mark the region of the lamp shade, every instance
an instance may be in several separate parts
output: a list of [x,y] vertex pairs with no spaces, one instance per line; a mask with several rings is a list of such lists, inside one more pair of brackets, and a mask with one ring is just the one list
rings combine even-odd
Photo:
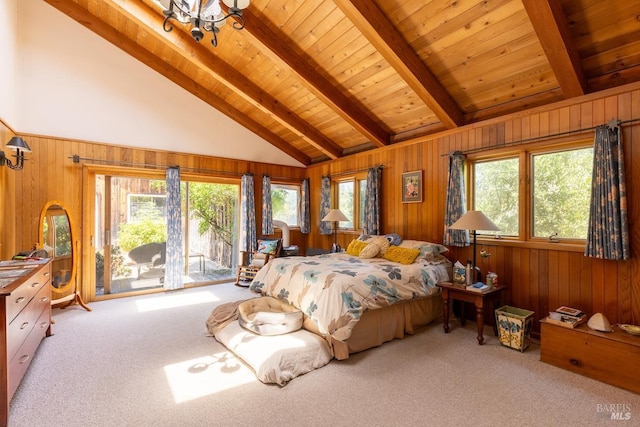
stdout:
[[6,147],[12,150],[20,150],[26,152],[31,152],[31,150],[28,144],[20,137],[15,136],[10,139],[10,140],[6,145]]
[[459,230],[477,230],[496,231],[500,231],[499,227],[492,222],[489,218],[480,211],[476,210],[469,210],[455,222],[449,226],[450,229]]
[[322,221],[349,221],[349,219],[338,209],[331,209],[329,213],[323,218],[322,217]]

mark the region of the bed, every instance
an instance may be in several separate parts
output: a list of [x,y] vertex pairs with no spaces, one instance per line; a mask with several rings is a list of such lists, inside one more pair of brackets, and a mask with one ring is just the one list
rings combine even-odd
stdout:
[[[436,283],[450,279],[451,263],[440,253],[447,250],[443,246],[421,241],[405,241],[398,245],[380,247],[373,257],[365,249],[374,242],[363,240],[364,244],[359,243],[360,249],[352,249],[354,240],[345,253],[327,254],[308,257],[275,258],[258,272],[250,287],[252,291],[279,299],[300,309],[304,314],[303,328],[326,338],[335,359],[346,359],[350,354],[380,345],[395,338],[400,338],[431,322],[441,314],[442,303]],[[414,260],[408,263],[412,258],[396,261],[396,257],[387,254],[413,249]]]

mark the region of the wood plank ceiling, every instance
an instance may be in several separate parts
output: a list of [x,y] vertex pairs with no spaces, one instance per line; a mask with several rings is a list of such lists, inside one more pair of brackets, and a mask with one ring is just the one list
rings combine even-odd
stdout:
[[46,0],[48,3],[198,97],[305,165],[383,146],[513,112],[640,80],[640,8],[635,0],[254,0],[243,12],[247,28],[235,32],[228,23],[220,30],[218,47],[211,46],[208,32],[200,43],[190,38],[190,26],[175,23],[173,32],[164,32],[162,7],[153,0]]

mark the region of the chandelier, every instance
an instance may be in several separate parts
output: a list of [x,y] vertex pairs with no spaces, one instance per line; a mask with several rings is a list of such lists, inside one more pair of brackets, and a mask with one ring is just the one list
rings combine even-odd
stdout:
[[163,25],[163,29],[167,32],[173,31],[173,26],[170,20],[174,19],[183,24],[191,24],[191,34],[194,40],[200,42],[204,37],[204,31],[212,33],[211,44],[216,48],[218,44],[217,39],[217,35],[228,18],[233,18],[233,28],[237,30],[242,30],[245,26],[245,22],[241,11],[249,6],[249,0],[222,0],[224,4],[228,7],[228,14],[223,13],[219,0],[160,0],[159,2],[165,9],[163,13],[165,17]]

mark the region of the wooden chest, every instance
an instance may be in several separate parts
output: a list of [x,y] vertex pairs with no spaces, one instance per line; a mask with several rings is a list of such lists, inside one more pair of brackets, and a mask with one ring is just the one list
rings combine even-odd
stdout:
[[640,337],[630,335],[614,326],[614,332],[608,333],[590,330],[586,325],[581,325],[573,329],[551,324],[542,319],[541,324],[541,361],[584,375],[603,382],[635,392],[640,394]]
[[40,261],[10,261],[0,262],[0,339],[4,347],[0,355],[0,385],[3,389],[0,393],[0,427],[8,424],[9,403],[28,367],[42,339],[46,336],[51,335],[51,299],[50,292],[51,264],[49,260]]

